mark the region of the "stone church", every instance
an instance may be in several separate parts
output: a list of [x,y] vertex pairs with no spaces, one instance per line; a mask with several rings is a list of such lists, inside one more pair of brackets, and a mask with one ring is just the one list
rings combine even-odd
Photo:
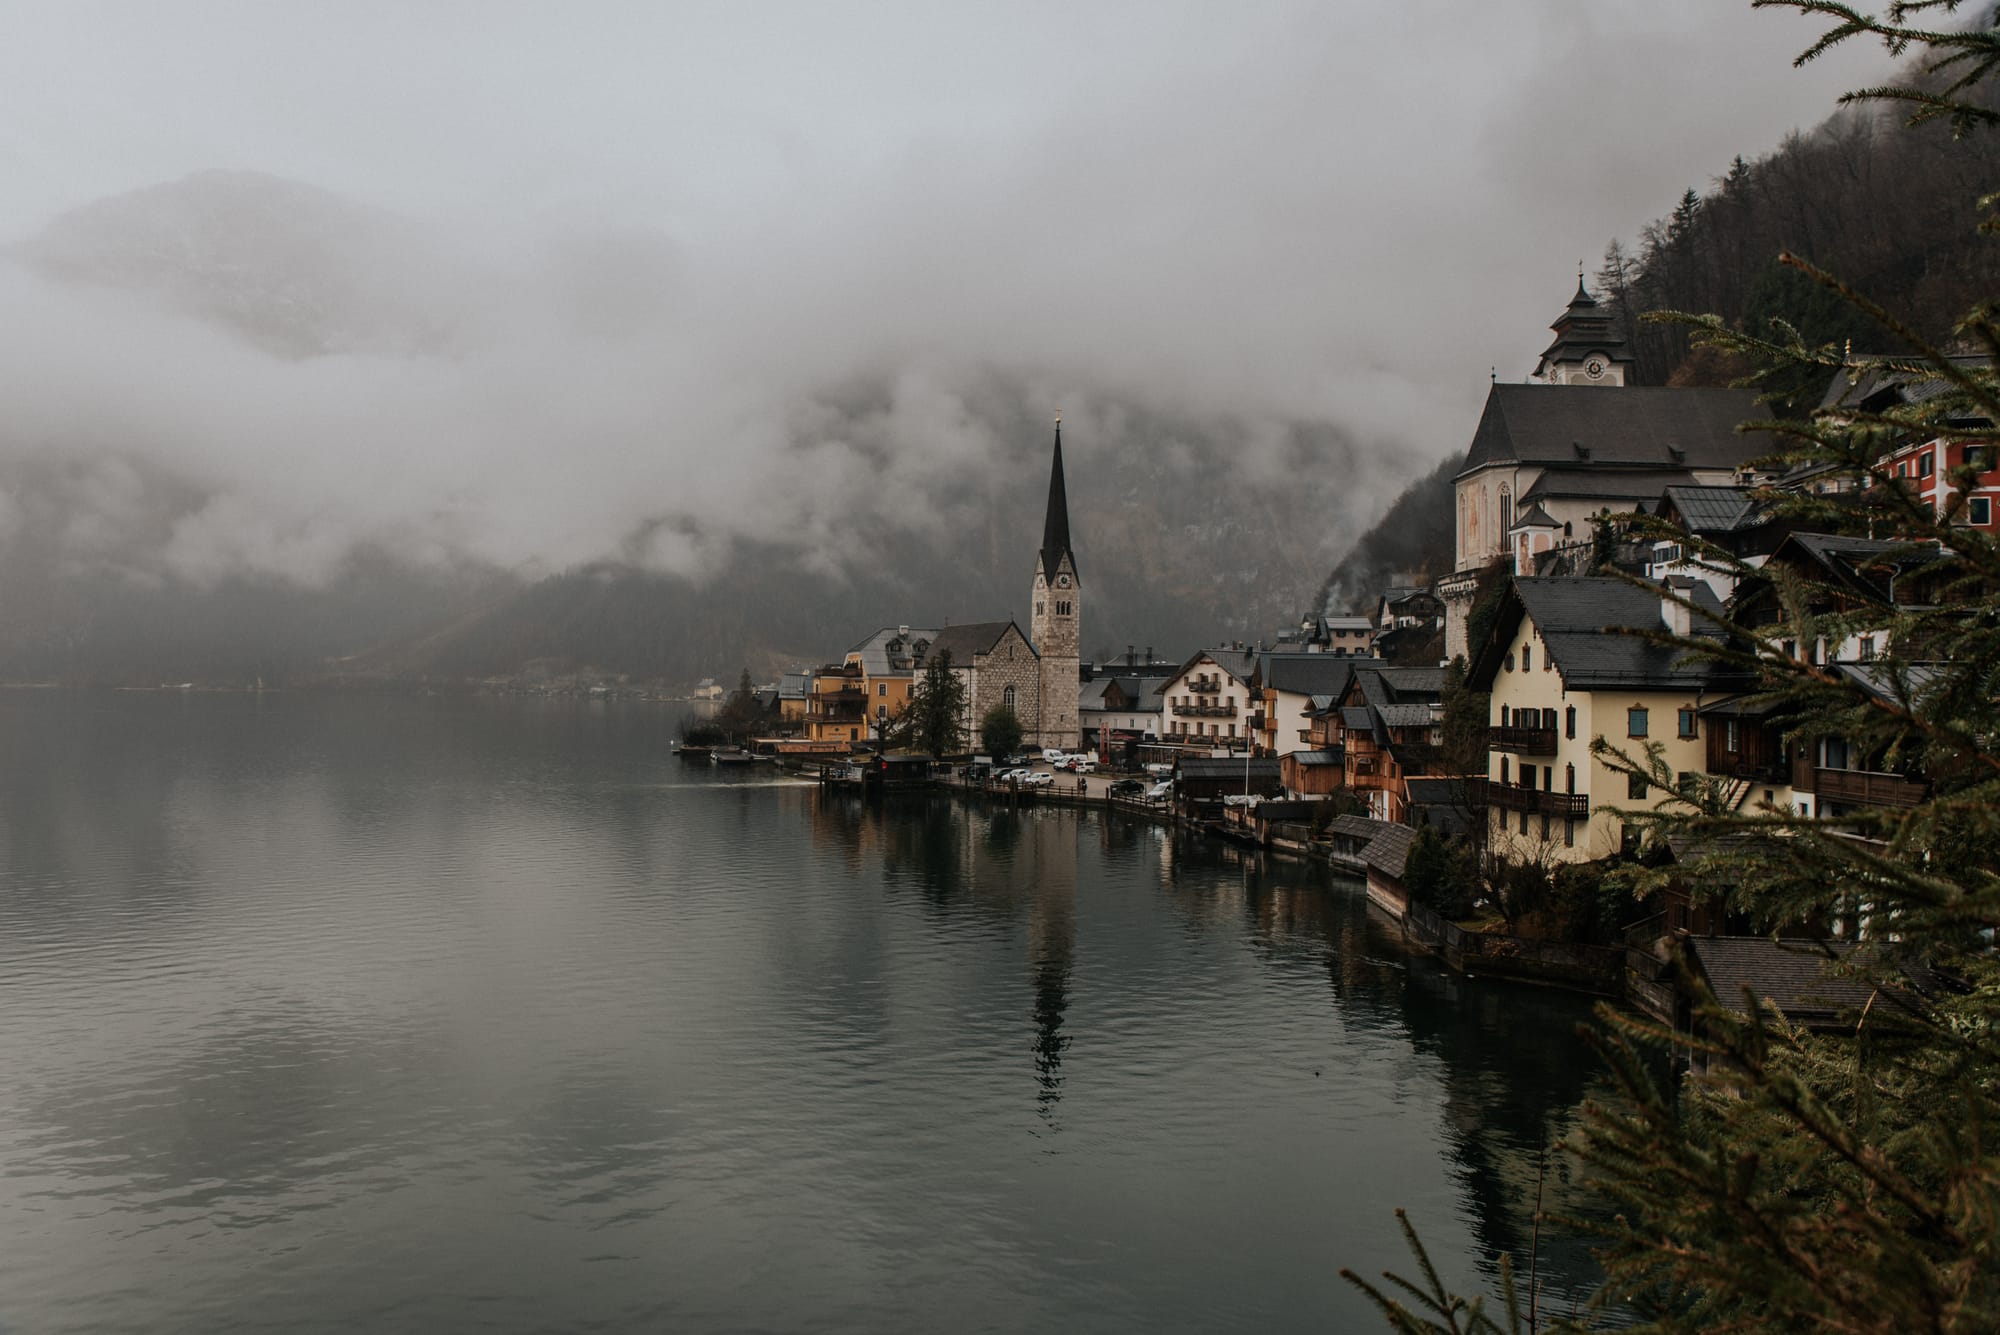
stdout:
[[940,629],[930,646],[930,655],[950,652],[952,669],[964,685],[966,738],[976,747],[981,723],[991,709],[1005,704],[1019,717],[1026,745],[1070,749],[1080,746],[1080,647],[1081,581],[1071,544],[1060,429],[1058,420],[1042,540],[1036,562],[1031,596],[1032,616],[1028,635],[1012,621],[963,624]]

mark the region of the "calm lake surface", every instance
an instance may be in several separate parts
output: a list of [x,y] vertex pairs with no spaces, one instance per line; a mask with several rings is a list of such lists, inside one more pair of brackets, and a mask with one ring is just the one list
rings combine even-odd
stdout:
[[[1296,863],[1247,857],[1119,817],[911,798],[870,805],[768,774],[722,775],[668,755],[677,708],[429,699],[0,691],[0,1331],[1343,1331],[1381,1328],[1338,1268],[1410,1270],[1391,1212],[1407,1206],[1448,1274],[1477,1285],[1504,1249],[1525,1269],[1540,1145],[1572,1126],[1594,1064],[1574,1032],[1589,1006],[1562,994],[1457,979],[1397,953],[1353,883]],[[1544,1309],[1566,1310],[1593,1282],[1581,1247],[1543,1239]]]

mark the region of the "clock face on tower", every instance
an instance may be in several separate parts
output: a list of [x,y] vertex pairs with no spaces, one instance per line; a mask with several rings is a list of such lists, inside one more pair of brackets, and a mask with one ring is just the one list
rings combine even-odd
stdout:
[[1585,365],[1585,371],[1588,376],[1593,379],[1601,378],[1605,370],[1605,362],[1600,358],[1590,358]]
[[1065,589],[1069,588],[1071,584],[1071,578],[1066,574],[1059,577],[1057,582],[1059,587]]

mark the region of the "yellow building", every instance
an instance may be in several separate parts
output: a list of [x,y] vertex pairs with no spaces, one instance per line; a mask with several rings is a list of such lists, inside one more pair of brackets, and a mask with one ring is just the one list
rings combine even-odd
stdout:
[[[1609,577],[1518,578],[1505,595],[1487,639],[1476,648],[1468,682],[1471,689],[1490,691],[1488,781],[1489,848],[1512,862],[1580,862],[1608,857],[1636,843],[1640,832],[1616,812],[1655,808],[1666,797],[1655,784],[1638,781],[1590,752],[1591,742],[1600,735],[1645,768],[1649,744],[1657,743],[1674,782],[1690,781],[1707,769],[1701,706],[1743,689],[1745,683],[1712,664],[1683,664],[1681,652],[1645,641],[1630,630],[1688,631],[1693,617],[1658,591]],[[1721,609],[1703,587],[1693,591],[1698,600]]]
[[899,716],[909,703],[914,682],[939,631],[902,625],[880,629],[845,653],[845,666],[859,671],[869,726],[877,737],[883,724]]
[[869,723],[861,668],[849,665],[829,665],[814,672],[807,697],[804,731],[805,739],[812,742],[859,742],[867,738]]

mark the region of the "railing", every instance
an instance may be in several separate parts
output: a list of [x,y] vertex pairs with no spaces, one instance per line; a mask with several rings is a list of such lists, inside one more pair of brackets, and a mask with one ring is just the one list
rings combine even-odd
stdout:
[[1789,782],[1789,772],[1782,759],[1761,764],[1743,763],[1719,766],[1709,766],[1707,772],[1718,777],[1774,784],[1784,784]]
[[1530,755],[1554,755],[1557,750],[1557,735],[1555,727],[1530,727],[1514,725],[1488,727],[1488,744],[1490,749]]
[[1929,793],[1929,783],[1894,773],[1817,768],[1814,772],[1814,791],[1820,800],[1884,807],[1913,807],[1925,801]]
[[1173,705],[1173,713],[1182,716],[1217,717],[1234,717],[1238,709],[1233,701],[1212,704],[1208,703],[1179,704]]
[[1588,795],[1564,793],[1487,782],[1482,785],[1484,801],[1489,806],[1509,810],[1543,814],[1560,819],[1585,820],[1589,815]]
[[1191,693],[1200,694],[1209,694],[1218,693],[1222,688],[1219,680],[1195,679],[1190,679],[1186,687]]

